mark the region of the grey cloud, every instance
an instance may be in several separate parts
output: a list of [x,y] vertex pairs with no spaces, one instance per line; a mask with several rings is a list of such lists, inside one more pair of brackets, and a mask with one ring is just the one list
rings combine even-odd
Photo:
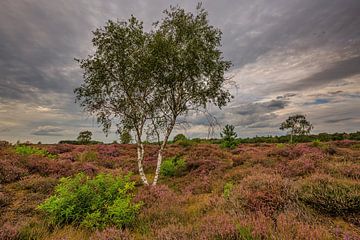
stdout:
[[253,103],[244,104],[232,109],[233,112],[240,115],[246,115],[259,114],[268,113],[285,108],[288,104],[289,102],[288,100],[284,100],[276,99],[277,100],[272,100],[267,102],[263,102]]
[[[38,129],[38,126],[60,126],[65,129],[93,126],[91,118],[85,116],[73,102],[74,96],[72,90],[82,82],[81,71],[73,60],[74,57],[84,57],[91,53],[91,31],[103,25],[107,19],[127,19],[132,13],[144,21],[145,29],[149,29],[151,23],[161,18],[162,10],[172,5],[177,5],[193,11],[197,3],[192,1],[160,0],[148,1],[114,0],[103,1],[99,0],[57,1],[42,0],[24,1],[1,0],[0,5],[0,104],[10,106],[15,102],[59,109],[55,117],[33,120],[29,119],[24,129],[33,134],[48,134],[52,136],[59,134],[69,134],[55,129]],[[223,33],[222,50],[226,59],[232,60],[234,69],[244,68],[250,64],[257,64],[265,55],[270,58],[281,52],[295,59],[298,53],[304,50],[321,49],[325,51],[341,51],[345,47],[354,46],[349,50],[349,56],[360,56],[360,0],[257,0],[237,0],[215,1],[205,0],[203,6],[208,10],[210,23],[221,29]],[[262,133],[268,128],[276,126],[278,116],[273,112],[288,108],[293,99],[306,95],[303,91],[333,83],[340,83],[341,79],[359,74],[359,57],[341,60],[329,67],[314,56],[311,60],[322,65],[324,70],[298,82],[284,86],[278,83],[275,76],[268,80],[271,84],[262,86],[252,85],[249,79],[242,79],[251,90],[244,95],[235,98],[231,106],[221,111],[211,111],[221,123],[230,123],[240,127],[248,127],[251,134]],[[339,97],[359,99],[359,94],[346,92],[344,84],[325,96],[312,96],[322,98],[335,98]],[[197,116],[188,118],[192,125],[207,125],[206,117]],[[290,70],[307,72],[304,66],[295,67]],[[264,77],[261,71],[253,76],[259,79]],[[352,112],[360,111],[357,106],[352,106]],[[20,130],[10,134],[22,136]],[[277,62],[268,61],[270,67]],[[6,121],[12,116],[9,111]],[[53,96],[61,93],[61,98]],[[264,102],[268,98],[273,100]],[[59,118],[61,114],[66,117]]]
[[351,117],[347,117],[349,118],[339,118],[333,119],[325,120],[326,123],[335,123],[342,122],[354,119]]
[[320,87],[328,84],[332,82],[341,80],[345,78],[360,74],[360,56],[340,61],[333,64],[322,71],[315,74],[309,77],[287,85],[281,90],[286,91],[298,91],[316,87]]
[[39,127],[33,131],[32,132],[33,135],[44,136],[62,136],[63,134],[61,133],[64,129],[58,127],[48,126],[41,126]]

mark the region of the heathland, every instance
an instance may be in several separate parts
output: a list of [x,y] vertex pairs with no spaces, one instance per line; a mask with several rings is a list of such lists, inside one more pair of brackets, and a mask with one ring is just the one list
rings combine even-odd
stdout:
[[[360,239],[360,141],[342,140],[338,141],[288,144],[278,143],[239,144],[233,149],[222,148],[217,144],[186,142],[169,144],[166,148],[158,186],[151,187],[143,186],[137,171],[136,144],[110,144],[76,145],[67,144],[5,145],[0,148],[0,239],[272,239]],[[145,144],[144,171],[151,181],[156,165],[157,145]],[[112,191],[121,200],[113,202],[107,194]],[[123,177],[130,172],[134,172],[128,179]],[[95,204],[93,198],[100,195],[104,198],[97,198]],[[101,211],[93,206],[103,206]]]

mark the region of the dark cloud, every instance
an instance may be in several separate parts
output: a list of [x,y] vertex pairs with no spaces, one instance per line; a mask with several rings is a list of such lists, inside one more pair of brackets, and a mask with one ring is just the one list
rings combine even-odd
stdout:
[[282,89],[284,91],[298,91],[313,88],[320,87],[326,85],[335,81],[339,81],[345,78],[360,74],[360,56],[340,61],[333,64],[322,71],[314,74],[306,78],[293,83],[289,84]]
[[286,99],[284,100],[278,99],[274,100],[273,100],[266,102],[250,103],[238,106],[238,107],[232,109],[234,113],[241,115],[248,115],[259,114],[268,113],[285,108],[288,104],[290,102]]

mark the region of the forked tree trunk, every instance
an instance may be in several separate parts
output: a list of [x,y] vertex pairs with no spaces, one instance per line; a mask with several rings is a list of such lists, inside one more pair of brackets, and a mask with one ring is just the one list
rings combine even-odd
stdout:
[[167,143],[169,137],[171,133],[174,126],[174,124],[173,124],[167,129],[166,134],[158,152],[157,163],[157,165],[154,179],[152,184],[154,187],[157,183],[160,173],[161,166],[162,162],[163,155],[163,151]]
[[142,143],[138,142],[137,145],[137,155],[139,174],[143,183],[143,184],[148,186],[149,184],[147,180],[146,176],[144,172],[143,166],[144,152],[144,147]]

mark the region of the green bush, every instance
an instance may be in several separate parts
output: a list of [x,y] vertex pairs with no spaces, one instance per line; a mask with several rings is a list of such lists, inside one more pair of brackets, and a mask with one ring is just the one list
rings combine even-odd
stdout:
[[224,198],[229,198],[232,190],[234,186],[235,185],[231,182],[227,182],[224,186],[223,193]]
[[51,154],[45,150],[36,148],[30,146],[24,145],[17,145],[15,148],[15,152],[18,154],[26,156],[30,155],[34,155],[45,156],[51,158],[53,158],[57,156],[52,154]]
[[286,145],[283,143],[277,143],[276,146],[276,148],[280,149],[285,148]]
[[60,179],[60,184],[55,187],[55,194],[46,200],[46,201],[37,207],[48,215],[49,223],[56,225],[73,224],[92,229],[102,229],[109,225],[114,225],[120,228],[124,226],[129,225],[134,221],[142,203],[132,203],[134,185],[135,183],[129,180],[130,175],[122,177],[115,177],[111,175],[100,174],[93,178],[88,177],[84,173],[80,173],[72,178],[64,178]]
[[320,177],[314,178],[309,181],[305,181],[300,188],[298,193],[300,201],[301,201],[308,206],[320,212],[333,216],[345,216],[349,214],[360,214],[360,184],[350,181],[342,180],[338,180],[327,177],[322,176]]
[[187,140],[186,136],[183,134],[178,134],[173,138],[173,142],[175,142]]
[[177,176],[181,174],[186,168],[186,161],[182,159],[178,156],[164,160],[163,163],[161,165],[160,174],[164,176]]

